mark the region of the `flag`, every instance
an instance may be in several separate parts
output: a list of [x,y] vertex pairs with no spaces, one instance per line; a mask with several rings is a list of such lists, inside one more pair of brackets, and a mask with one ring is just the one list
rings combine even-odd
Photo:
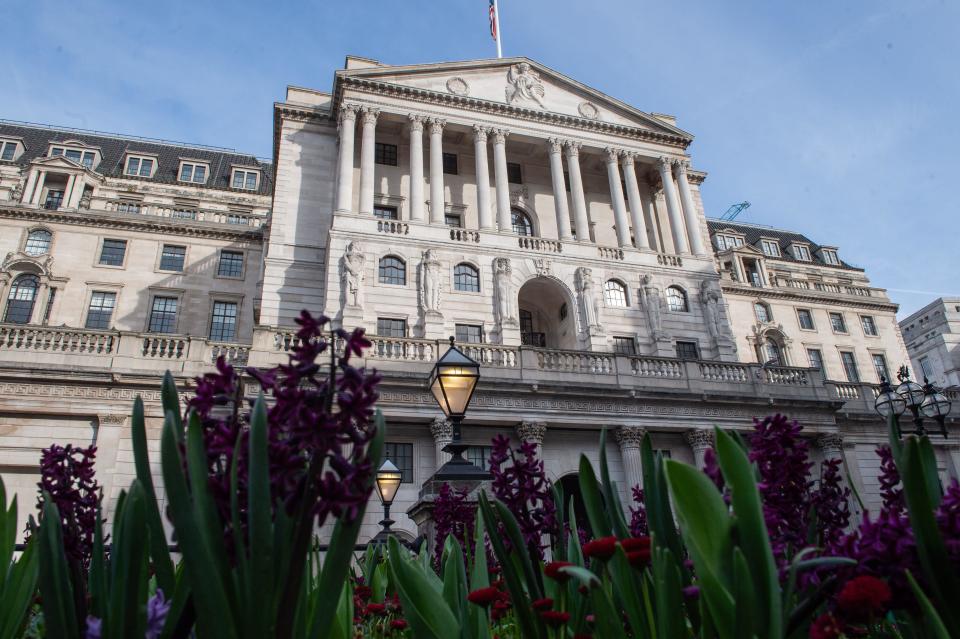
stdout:
[[498,40],[497,25],[497,20],[495,0],[489,0],[489,9],[488,11],[490,27],[490,33],[492,37],[495,41]]

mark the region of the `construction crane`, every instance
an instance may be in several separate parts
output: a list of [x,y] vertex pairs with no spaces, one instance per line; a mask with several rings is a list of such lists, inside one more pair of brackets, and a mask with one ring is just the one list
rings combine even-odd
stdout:
[[726,211],[719,219],[725,221],[732,221],[743,211],[751,206],[750,202],[744,201],[730,206]]

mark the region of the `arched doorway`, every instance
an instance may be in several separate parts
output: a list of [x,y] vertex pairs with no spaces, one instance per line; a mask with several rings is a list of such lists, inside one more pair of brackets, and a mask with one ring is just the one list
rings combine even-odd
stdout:
[[522,345],[573,350],[577,348],[576,310],[575,303],[570,294],[562,284],[550,277],[537,277],[526,282],[521,288],[518,294],[518,303]]
[[[557,482],[563,503],[563,520],[570,526],[569,508],[572,498],[573,510],[578,530],[585,534],[585,539],[594,537],[584,503],[578,473],[572,473],[564,476]],[[601,501],[603,498],[601,493]]]

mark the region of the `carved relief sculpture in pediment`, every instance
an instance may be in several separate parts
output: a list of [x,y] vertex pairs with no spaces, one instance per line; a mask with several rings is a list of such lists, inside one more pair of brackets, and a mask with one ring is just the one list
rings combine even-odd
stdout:
[[504,91],[507,103],[512,105],[517,98],[521,98],[532,101],[542,108],[546,108],[543,99],[545,95],[545,89],[538,73],[532,69],[528,63],[524,62],[511,66],[507,74],[507,86]]

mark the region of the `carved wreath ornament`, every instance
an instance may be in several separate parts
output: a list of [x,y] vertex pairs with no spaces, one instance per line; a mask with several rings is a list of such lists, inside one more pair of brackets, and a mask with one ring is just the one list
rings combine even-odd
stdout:
[[456,95],[463,96],[468,96],[470,91],[469,85],[462,77],[452,77],[446,81],[446,87],[448,91]]

